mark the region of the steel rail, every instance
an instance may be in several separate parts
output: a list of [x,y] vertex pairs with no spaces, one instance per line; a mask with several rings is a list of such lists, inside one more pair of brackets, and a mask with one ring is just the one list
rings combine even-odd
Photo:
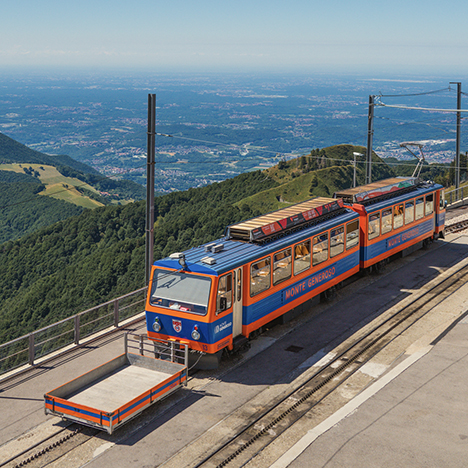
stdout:
[[[431,306],[431,302],[439,303],[456,290],[465,284],[468,277],[468,266],[464,266],[452,275],[432,287],[423,295],[415,299],[366,333],[338,355],[323,368],[310,377],[307,382],[292,390],[278,401],[274,402],[258,416],[249,421],[245,427],[195,465],[195,468],[208,467],[220,468],[226,466],[243,452],[256,444],[253,455],[250,455],[246,463],[249,461],[293,424],[331,393],[354,373],[374,355],[400,334],[403,330],[391,338],[391,333],[413,317],[413,321],[405,326],[404,331],[430,311],[436,304]],[[324,388],[328,384],[341,374],[342,379],[333,384],[332,388]],[[312,401],[306,402],[320,390],[324,391],[322,395]],[[278,427],[283,420],[287,423],[284,427]],[[349,371],[354,364],[355,368]],[[426,311],[425,306],[430,306]],[[263,443],[259,440],[263,438]]]
[[465,220],[450,224],[445,227],[446,232],[451,233],[455,233],[468,228],[468,219],[466,220]]
[[[16,454],[7,460],[2,462],[0,465],[1,468],[7,465],[17,459],[23,456],[37,447],[44,444],[49,441],[55,438],[60,434],[66,431],[73,423],[72,423],[53,434],[49,435],[33,445]],[[32,456],[27,458],[21,462],[16,464],[15,466],[23,466],[31,461],[29,459],[35,459],[41,455],[36,456],[32,455]],[[67,436],[60,438],[59,441],[63,440],[64,442],[67,437],[70,438],[68,433]],[[53,444],[49,445],[52,446]]]

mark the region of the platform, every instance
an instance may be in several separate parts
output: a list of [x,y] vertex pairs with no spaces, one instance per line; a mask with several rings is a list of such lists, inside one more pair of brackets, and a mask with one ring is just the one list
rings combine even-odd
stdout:
[[[77,453],[72,453],[62,465],[71,468],[85,465],[89,467],[164,466],[184,467],[175,457],[179,450],[206,437],[208,447],[212,447],[221,433],[224,421],[251,401],[263,402],[262,398],[283,390],[310,365],[330,342],[340,342],[363,323],[367,323],[377,311],[406,298],[468,255],[468,237],[451,235],[446,239],[432,244],[427,251],[419,251],[390,265],[383,275],[365,277],[338,291],[338,300],[330,304],[316,305],[322,312],[305,312],[291,323],[272,329],[254,341],[252,348],[265,342],[268,346],[251,355],[246,362],[225,362],[217,373],[199,373],[188,382],[188,387],[167,399],[162,405],[155,405],[111,438],[106,435],[94,438]],[[355,407],[347,407],[350,412],[346,416],[334,411],[335,420],[328,420],[329,427],[321,433],[315,433],[311,443],[304,443],[294,458],[288,450],[297,445],[299,438],[277,453],[269,466],[282,457],[289,457],[285,466],[308,467],[460,467],[460,452],[468,453],[468,433],[466,400],[468,377],[468,326],[465,318],[424,354],[408,353],[394,367],[412,364],[379,388],[392,370],[383,374],[365,390],[378,390]],[[121,352],[123,337],[114,340],[107,338],[99,345],[85,347],[72,356],[66,357],[0,386],[2,409],[0,436],[0,462],[24,444],[39,440],[48,432],[62,425],[57,418],[45,417],[43,410],[43,393],[114,357]],[[460,305],[467,300],[468,294],[459,296]],[[358,401],[355,396],[349,400],[350,406]],[[293,344],[297,352],[288,351]],[[209,441],[209,430],[214,440]]]
[[321,425],[311,430],[277,461],[273,464],[272,468],[288,467],[295,468],[360,468],[364,467],[459,468],[465,467],[468,448],[468,318],[464,317],[457,325],[426,349],[410,354],[386,376],[382,377],[359,396],[349,402],[346,408],[331,417]]

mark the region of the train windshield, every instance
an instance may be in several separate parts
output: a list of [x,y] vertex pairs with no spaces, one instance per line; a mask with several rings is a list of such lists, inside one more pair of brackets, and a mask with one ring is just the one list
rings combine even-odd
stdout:
[[169,308],[186,312],[200,314],[206,314],[208,309],[208,304],[211,285],[211,279],[207,277],[195,275],[184,272],[173,272],[166,270],[161,270],[155,269],[153,277],[150,300],[151,305]]

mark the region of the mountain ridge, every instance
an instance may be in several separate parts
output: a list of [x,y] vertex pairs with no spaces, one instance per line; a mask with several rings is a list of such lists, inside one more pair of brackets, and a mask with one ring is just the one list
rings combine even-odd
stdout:
[[133,182],[113,180],[103,176],[93,168],[64,155],[52,156],[33,150],[0,132],[0,243],[10,240],[17,239],[38,229],[71,216],[78,215],[85,209],[116,203],[123,203],[144,198],[146,194],[145,188]]

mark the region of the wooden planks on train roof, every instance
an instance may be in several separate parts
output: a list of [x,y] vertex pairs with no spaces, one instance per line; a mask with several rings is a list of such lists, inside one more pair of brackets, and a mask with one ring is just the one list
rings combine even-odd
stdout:
[[370,191],[379,188],[398,183],[403,179],[395,177],[391,178],[385,179],[368,184],[359,186],[352,188],[345,189],[335,193],[336,196],[343,195],[352,195]]
[[285,218],[299,214],[314,208],[320,207],[336,200],[330,198],[318,197],[289,207],[283,208],[274,212],[259,216],[255,218],[232,225],[231,228],[254,227],[261,227],[272,222],[279,221]]
[[385,179],[360,186],[339,191],[334,194],[335,198],[343,198],[348,203],[362,201],[368,199],[387,193],[395,192],[401,189],[417,185],[419,179],[412,177],[395,177],[391,178]]
[[268,236],[296,225],[306,222],[323,214],[332,212],[342,208],[342,202],[331,198],[317,197],[270,213],[229,226],[229,236],[233,239],[237,238],[244,240],[257,240]]

